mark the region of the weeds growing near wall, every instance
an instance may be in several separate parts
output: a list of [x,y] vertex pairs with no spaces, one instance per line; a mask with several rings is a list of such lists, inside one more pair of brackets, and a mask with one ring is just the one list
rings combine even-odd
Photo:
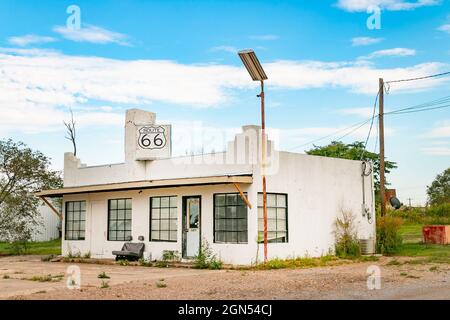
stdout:
[[359,242],[354,224],[355,217],[351,211],[341,210],[341,216],[336,219],[334,224],[335,244],[335,253],[337,257],[344,258],[358,258],[361,254],[360,244]]

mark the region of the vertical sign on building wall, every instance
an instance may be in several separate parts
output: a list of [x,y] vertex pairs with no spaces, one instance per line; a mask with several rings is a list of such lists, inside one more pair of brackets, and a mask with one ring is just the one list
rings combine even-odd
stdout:
[[140,125],[136,126],[136,153],[135,160],[153,160],[171,157],[171,125],[162,125],[151,124],[147,125]]

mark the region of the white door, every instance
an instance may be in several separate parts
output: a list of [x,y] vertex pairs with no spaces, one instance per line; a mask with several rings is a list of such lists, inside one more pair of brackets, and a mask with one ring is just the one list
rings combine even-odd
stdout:
[[102,201],[91,201],[90,220],[90,248],[92,257],[98,256],[102,256],[105,252],[104,246],[106,242],[107,222],[107,213],[106,204]]
[[201,204],[201,196],[190,196],[184,198],[184,243],[183,258],[191,258],[195,257],[198,253],[200,244],[200,226]]

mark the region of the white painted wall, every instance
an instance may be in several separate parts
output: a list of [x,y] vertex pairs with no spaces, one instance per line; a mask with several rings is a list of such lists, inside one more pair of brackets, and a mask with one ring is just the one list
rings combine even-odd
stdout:
[[32,241],[48,241],[59,238],[59,233],[60,221],[59,217],[47,206],[43,205],[38,208],[38,210],[40,215],[38,221],[41,223],[33,229],[32,237]]
[[[132,160],[131,147],[126,147],[126,162],[122,164],[88,167],[84,165],[70,153],[65,154],[64,183],[65,187],[132,181],[248,173],[253,174],[253,184],[241,187],[246,191],[253,208],[248,211],[248,244],[223,244],[213,243],[213,193],[235,193],[236,189],[231,185],[217,185],[153,189],[104,193],[96,193],[64,196],[64,201],[85,200],[87,204],[86,240],[82,241],[63,241],[63,251],[65,255],[70,251],[83,253],[90,252],[93,257],[112,258],[112,250],[119,250],[124,242],[107,241],[107,200],[117,198],[132,198],[132,235],[135,242],[141,234],[145,239],[145,251],[151,254],[153,259],[160,259],[163,250],[178,250],[181,254],[182,244],[182,196],[193,195],[202,195],[201,235],[209,242],[214,252],[226,263],[239,264],[250,264],[257,259],[258,246],[256,242],[258,221],[257,208],[257,193],[262,191],[262,187],[258,160],[260,142],[256,139],[259,135],[259,128],[254,126],[246,126],[233,142],[229,144],[227,152],[208,155],[139,162]],[[375,220],[371,225],[362,214],[362,162],[283,152],[273,151],[273,144],[268,141],[271,166],[267,180],[267,193],[288,193],[288,243],[279,243],[269,244],[269,258],[284,258],[302,256],[319,256],[328,253],[334,247],[333,223],[342,210],[350,210],[356,219],[358,233],[360,238],[375,237]],[[149,197],[178,195],[178,242],[149,242]],[[373,176],[369,175],[364,182],[366,205],[374,216]],[[131,131],[134,139],[134,131],[129,127],[136,119],[137,111],[127,115],[125,142],[130,140]],[[259,245],[259,262],[263,257],[263,246]],[[146,121],[155,121],[151,113]]]

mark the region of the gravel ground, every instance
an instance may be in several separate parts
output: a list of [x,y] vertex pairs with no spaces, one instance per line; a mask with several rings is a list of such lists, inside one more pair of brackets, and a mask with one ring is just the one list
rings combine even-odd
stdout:
[[[13,273],[20,269],[26,274],[32,274],[43,268],[48,273],[64,272],[68,265],[64,263],[48,263],[37,261],[12,261],[4,258],[0,259],[0,274],[10,274],[11,279],[0,279],[0,298],[7,299],[183,299],[230,299],[234,300],[255,299],[450,299],[450,264],[412,264],[388,265],[392,258],[383,258],[378,261],[319,268],[257,271],[221,270],[214,271],[177,268],[158,268],[110,266],[80,264],[83,277],[81,290],[68,290],[65,286],[65,281],[54,283],[42,283],[22,279]],[[372,265],[380,266],[381,273],[381,288],[377,290],[367,290],[367,268]],[[112,278],[107,280],[110,286],[106,288],[101,288],[101,281],[96,275],[104,270]],[[408,258],[403,258],[398,261],[411,260]],[[29,267],[35,267],[30,272]]]

